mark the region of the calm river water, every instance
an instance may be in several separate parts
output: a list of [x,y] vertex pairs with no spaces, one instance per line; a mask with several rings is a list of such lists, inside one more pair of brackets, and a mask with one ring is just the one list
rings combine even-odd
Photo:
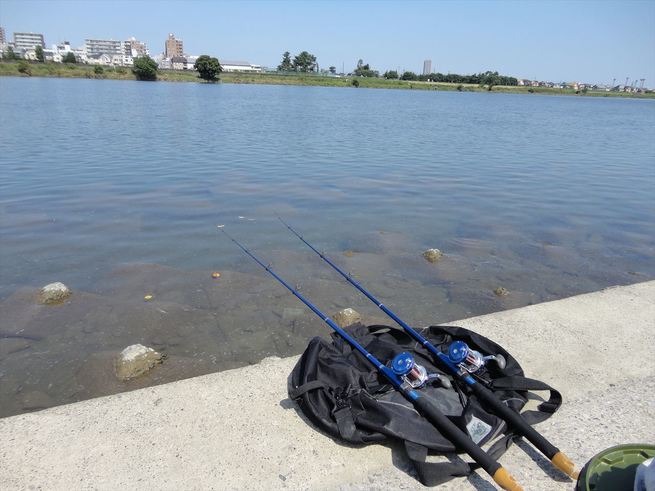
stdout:
[[[0,417],[256,362],[266,356],[300,353],[311,336],[328,333],[323,324],[216,231],[221,223],[329,313],[352,305],[369,321],[382,320],[380,313],[283,228],[274,217],[282,215],[405,319],[417,325],[432,324],[655,278],[655,100],[267,86],[148,83],[114,81],[0,78]],[[120,349],[141,342],[166,354],[168,359],[147,376],[125,384],[115,380],[111,361]],[[42,306],[34,302],[39,287],[57,280],[66,283],[75,293],[64,306]],[[420,256],[430,246],[443,250],[445,258],[434,266]],[[510,294],[500,298],[492,291],[502,285]]]

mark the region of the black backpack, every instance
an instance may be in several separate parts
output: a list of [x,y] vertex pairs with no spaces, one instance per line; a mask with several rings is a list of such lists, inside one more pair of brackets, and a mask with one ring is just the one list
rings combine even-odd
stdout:
[[[428,453],[452,456],[459,450],[431,424],[421,416],[411,404],[384,379],[380,377],[377,370],[337,334],[333,332],[331,342],[319,337],[312,339],[290,375],[288,393],[311,422],[333,437],[353,444],[367,444],[400,440],[423,485],[434,486],[456,477],[469,475],[478,465],[451,458],[446,462],[426,462]],[[475,374],[478,381],[483,383],[511,408],[520,412],[530,398],[540,401],[536,409],[521,412],[527,423],[533,425],[550,417],[562,404],[561,394],[543,382],[526,378],[518,362],[498,344],[467,329],[451,326],[431,326],[420,331],[433,345],[445,353],[451,341],[460,340],[484,355],[503,354],[507,364],[502,370],[493,362]],[[420,389],[438,404],[440,410],[480,445],[493,442],[486,451],[492,458],[498,459],[518,436],[509,429],[503,421],[484,409],[469,389],[453,382],[451,388],[429,383]],[[403,351],[413,354],[417,363],[425,367],[428,373],[445,374],[437,366],[428,351],[402,330],[382,325],[367,326],[356,324],[345,329],[366,349],[384,363]],[[550,392],[546,401],[534,394],[533,390]]]

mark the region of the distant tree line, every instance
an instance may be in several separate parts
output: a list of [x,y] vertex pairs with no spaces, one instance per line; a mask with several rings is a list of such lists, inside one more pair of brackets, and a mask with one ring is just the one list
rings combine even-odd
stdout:
[[398,72],[394,71],[388,71],[383,74],[384,78],[391,79],[398,79],[410,81],[425,81],[449,83],[460,84],[472,84],[488,86],[502,85],[507,86],[514,86],[518,85],[518,79],[515,77],[501,75],[496,71],[492,72],[488,71],[470,75],[432,73],[425,75],[419,75],[410,71],[405,71],[399,76]]
[[317,71],[318,67],[316,56],[306,51],[302,51],[291,60],[290,52],[287,51],[283,53],[283,57],[281,63],[277,66],[278,71],[289,72],[295,71],[296,72],[312,72]]
[[497,85],[514,86],[518,85],[518,79],[515,77],[500,75],[496,70],[495,72],[488,71],[470,75],[468,75],[433,73],[426,75],[421,75],[417,76],[417,80],[439,82],[452,83],[488,85]]

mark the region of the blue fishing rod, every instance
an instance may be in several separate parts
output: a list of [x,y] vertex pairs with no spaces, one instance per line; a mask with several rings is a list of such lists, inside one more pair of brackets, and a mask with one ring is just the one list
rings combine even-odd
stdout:
[[234,238],[226,232],[222,224],[217,227],[233,242],[259,265],[269,273],[320,318],[357,351],[362,354],[395,389],[399,392],[432,424],[457,447],[465,451],[481,468],[487,472],[502,489],[510,491],[522,491],[522,488],[503,466],[491,457],[464,432],[446,417],[427,397],[423,397],[422,393],[416,390],[408,378],[398,375],[398,359],[402,365],[406,360],[401,355],[397,356],[392,363],[392,368],[388,367],[369,352],[350,335],[289,284]]
[[505,367],[505,359],[499,356],[483,356],[478,352],[471,349],[463,341],[455,341],[450,346],[447,355],[443,353],[418,332],[401,319],[349,275],[341,269],[322,253],[315,248],[279,216],[280,223],[285,225],[288,229],[352,285],[399,325],[413,338],[423,346],[439,360],[457,380],[469,386],[473,393],[492,410],[498,416],[505,420],[508,425],[529,441],[551,461],[553,465],[572,478],[577,479],[579,474],[573,462],[562,452],[524,420],[521,415],[502,402],[494,393],[482,384],[477,382],[471,374],[483,367],[487,361],[492,359],[498,362],[501,369]]

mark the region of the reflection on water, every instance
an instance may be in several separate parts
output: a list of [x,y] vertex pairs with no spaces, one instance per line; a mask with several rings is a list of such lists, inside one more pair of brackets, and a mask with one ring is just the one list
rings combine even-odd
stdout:
[[[0,79],[0,417],[252,363],[266,356],[300,353],[311,336],[328,334],[323,324],[215,230],[222,222],[327,313],[349,306],[361,312],[367,322],[387,322],[377,310],[284,229],[275,218],[280,213],[402,317],[417,325],[449,321],[655,277],[654,199],[655,179],[655,106],[652,101],[287,87],[177,85],[81,80]],[[111,361],[118,351],[135,342],[153,346],[169,357],[149,375],[125,384],[115,380]],[[37,288],[53,281],[64,281],[75,292],[67,304],[53,307],[35,304]],[[420,254],[432,246],[447,254],[435,265],[427,263]],[[510,295],[498,298],[492,290],[502,285]],[[216,280],[209,274],[216,269],[223,274]]]

